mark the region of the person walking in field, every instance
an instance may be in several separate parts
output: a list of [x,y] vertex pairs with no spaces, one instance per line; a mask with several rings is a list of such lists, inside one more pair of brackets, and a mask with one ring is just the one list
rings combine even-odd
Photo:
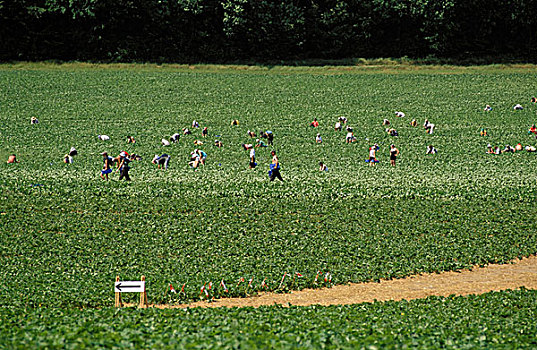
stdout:
[[126,153],[127,152],[121,152],[119,161],[118,170],[116,171],[120,171],[120,175],[119,180],[122,180],[124,177],[126,181],[131,181],[129,174],[130,167],[129,164],[131,162]]
[[400,152],[399,151],[395,146],[393,143],[390,147],[390,161],[391,165],[395,167],[396,163],[397,156],[398,156]]
[[276,178],[283,182],[284,181],[280,173],[280,163],[275,151],[273,151],[275,150],[271,151],[272,158],[272,162],[270,165],[270,172],[269,170],[270,181],[274,181],[275,177]]
[[107,152],[100,153],[103,157],[103,168],[101,171],[100,177],[104,180],[108,180],[109,179],[108,175],[112,172],[113,161],[114,162],[113,158],[108,155]]

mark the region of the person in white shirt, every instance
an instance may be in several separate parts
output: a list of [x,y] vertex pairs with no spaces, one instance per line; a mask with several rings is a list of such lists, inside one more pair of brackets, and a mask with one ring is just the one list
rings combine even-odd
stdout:
[[396,116],[401,118],[405,117],[405,113],[398,111],[396,111],[395,114]]
[[436,154],[437,152],[437,150],[432,146],[434,145],[430,145],[426,147],[428,148],[427,149],[426,154]]
[[199,165],[200,161],[200,157],[196,149],[195,151],[190,154],[190,163],[189,161],[188,165],[195,169],[197,169]]
[[341,131],[342,129],[341,121],[340,123],[339,121],[335,123],[335,131]]
[[167,140],[163,138],[162,140],[161,138],[161,144],[164,146],[169,146],[170,144],[171,143]]
[[348,132],[346,138],[346,143],[350,144],[351,143],[355,141],[356,141],[356,139],[353,133],[354,132]]
[[110,140],[110,137],[107,135],[98,135],[98,137],[97,135],[98,139],[103,141]]
[[376,152],[378,148],[378,145],[376,144],[373,146],[369,147],[369,164],[370,166],[374,166],[377,161],[376,158]]
[[435,126],[435,125],[429,122],[428,119],[426,119],[423,126],[424,126],[425,130],[430,134],[434,134],[433,133]]
[[179,140],[181,136],[179,133],[175,133],[170,137],[170,141],[175,143],[179,142]]
[[257,164],[255,158],[255,148],[251,148],[250,151],[250,160],[249,167],[250,169],[254,169],[255,168]]
[[523,110],[523,108],[520,104],[516,104],[513,108],[515,110]]
[[320,134],[317,134],[315,141],[316,139],[316,143],[322,143],[322,139]]

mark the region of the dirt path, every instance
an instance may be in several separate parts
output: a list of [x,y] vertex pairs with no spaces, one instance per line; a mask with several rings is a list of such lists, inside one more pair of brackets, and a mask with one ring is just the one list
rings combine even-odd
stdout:
[[181,305],[153,305],[158,308],[213,307],[256,307],[275,304],[303,306],[316,304],[325,305],[357,304],[365,302],[424,298],[431,295],[439,296],[480,294],[492,291],[511,289],[517,289],[523,286],[528,289],[537,289],[537,256],[532,256],[515,262],[511,264],[497,265],[490,265],[483,268],[475,267],[470,271],[466,270],[461,272],[448,272],[437,274],[424,274],[396,280],[383,280],[378,283],[373,282],[367,283],[340,285],[323,289],[307,289],[286,294],[265,293],[247,298],[232,298],[220,299],[210,303],[204,301]]

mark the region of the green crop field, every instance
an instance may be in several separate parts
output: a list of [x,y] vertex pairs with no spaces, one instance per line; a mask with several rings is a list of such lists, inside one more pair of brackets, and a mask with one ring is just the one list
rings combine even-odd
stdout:
[[[146,276],[149,303],[177,303],[223,296],[245,296],[259,290],[283,291],[342,283],[368,281],[503,262],[537,253],[536,153],[520,152],[495,155],[486,154],[486,145],[502,146],[520,144],[537,146],[537,140],[527,130],[537,119],[537,106],[529,101],[537,93],[535,68],[437,69],[347,71],[343,69],[198,69],[163,67],[61,67],[33,65],[7,66],[0,66],[0,295],[1,319],[15,320],[29,314],[28,327],[38,327],[36,319],[47,318],[51,323],[42,327],[63,327],[57,316],[80,317],[104,332],[119,315],[113,309],[113,283],[117,274],[125,281]],[[104,150],[114,156],[124,150],[144,157],[132,163],[131,182],[118,181],[118,173],[105,182],[99,178]],[[253,142],[246,131],[273,130],[275,147],[256,149],[257,169],[248,169],[249,154],[240,145]],[[165,322],[173,311],[119,311],[123,329],[151,315],[153,322]],[[49,336],[50,328],[34,343],[20,333],[7,333],[5,325],[2,337],[27,344],[56,346],[73,334]],[[201,138],[201,128],[164,148],[159,141],[191,125],[193,119],[208,127],[209,138]],[[267,180],[272,148],[279,154],[284,182]],[[196,147],[208,153],[207,164],[196,171],[188,167],[189,155]],[[345,144],[346,132],[333,130],[338,117],[346,116],[358,142]],[[170,168],[163,172],[150,163],[155,154],[171,154]],[[379,143],[376,167],[367,166],[368,146]],[[389,165],[389,145],[393,142],[401,152],[395,168]],[[63,164],[62,157],[74,146],[79,151],[72,164]],[[293,308],[290,315],[299,326],[308,312]],[[400,136],[390,137],[381,123],[387,117]],[[202,318],[225,316],[225,311],[193,311]],[[327,309],[319,322],[339,318],[337,309]],[[223,340],[232,329],[218,335],[220,346],[247,345]],[[437,127],[431,136],[421,126],[427,117]],[[255,312],[282,315],[282,309],[267,308]],[[426,156],[426,145],[434,145],[439,153]],[[152,331],[132,326],[136,337]],[[534,294],[523,290],[516,297],[534,299]],[[5,164],[13,152],[21,163]],[[319,160],[327,164],[328,172],[318,172]],[[315,117],[321,122],[317,129],[307,126]],[[388,338],[413,345],[412,338]],[[134,135],[136,144],[126,144],[126,135]],[[154,345],[173,344],[156,337]],[[317,132],[323,137],[323,144],[314,143]],[[395,118],[394,111],[404,111],[405,118]],[[98,140],[100,133],[111,136],[109,141]],[[223,141],[223,148],[213,146],[215,138]],[[40,124],[30,125],[30,117],[37,117]],[[199,289],[212,283],[207,295]],[[410,127],[410,120],[417,119],[418,127]],[[479,136],[483,126],[490,136]],[[179,293],[169,293],[170,282]],[[512,110],[518,102],[525,110]],[[228,293],[219,285],[224,279]],[[484,113],[486,103],[494,109]],[[514,331],[509,337],[523,337]],[[241,123],[232,127],[233,118]],[[104,311],[79,311],[98,308]]]
[[537,331],[535,305],[537,298],[537,291],[522,290],[490,293],[479,296],[442,298],[432,297],[421,300],[324,307],[317,306],[284,308],[276,306],[258,308],[163,310],[150,309],[140,310],[115,310],[111,308],[92,310],[70,310],[51,308],[26,309],[22,311],[0,308],[0,335],[3,341],[2,346],[10,348],[36,348],[40,347],[69,349],[90,348],[164,348],[168,349],[187,348],[313,348],[348,349],[417,348],[437,349],[444,348],[535,348],[537,344],[535,335]]

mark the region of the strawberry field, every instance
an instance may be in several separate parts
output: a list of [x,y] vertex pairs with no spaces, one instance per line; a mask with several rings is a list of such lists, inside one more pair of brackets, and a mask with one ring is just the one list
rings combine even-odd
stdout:
[[[139,67],[129,69],[99,68],[0,68],[0,169],[0,305],[18,315],[28,308],[55,307],[69,314],[75,308],[112,307],[115,275],[126,281],[146,276],[150,303],[176,303],[229,296],[246,296],[260,290],[280,291],[409,276],[416,273],[463,269],[471,266],[505,262],[537,252],[536,154],[524,151],[494,155],[485,153],[487,144],[537,146],[537,139],[527,131],[537,120],[537,105],[529,102],[536,93],[535,72],[530,69],[464,71],[356,72],[312,70],[224,70],[220,71]],[[103,150],[114,156],[124,151],[141,155],[143,160],[131,162],[131,182],[119,181],[116,172],[105,182],[99,177]],[[249,154],[240,144],[256,142],[246,131],[271,130],[274,134],[274,147],[256,148],[257,169],[248,169]],[[272,148],[278,153],[284,183],[267,181]],[[196,147],[208,153],[206,165],[194,170],[188,166],[189,155]],[[346,131],[336,131],[333,126],[341,115],[347,118],[357,140],[346,145]],[[162,171],[150,162],[154,154],[170,154],[170,169]],[[193,132],[164,147],[160,142],[187,127]],[[378,143],[377,166],[367,166],[368,147]],[[393,142],[400,151],[396,167],[389,166],[389,147]],[[72,146],[79,150],[72,164],[63,164],[62,159]],[[388,136],[382,123],[387,118],[400,136]],[[437,126],[431,135],[421,126],[426,118]],[[9,154],[16,154],[19,163],[6,164]],[[438,154],[426,155],[427,145],[434,145]],[[320,122],[319,128],[308,127],[314,117]],[[328,172],[319,172],[320,160],[328,166]],[[398,119],[393,112],[402,110],[407,116]],[[210,136],[203,138],[200,130],[206,126]],[[133,145],[125,141],[130,134],[137,140]],[[222,149],[214,146],[216,138],[224,143]],[[523,104],[524,110],[512,110],[516,103]],[[29,124],[32,115],[39,119],[39,124]],[[487,103],[494,108],[489,113],[482,110]],[[103,134],[111,137],[105,142],[96,137]],[[192,120],[198,121],[201,128],[191,128]],[[481,128],[487,128],[488,136],[480,136]],[[314,142],[319,132],[324,142]],[[178,293],[170,293],[170,283]],[[409,125],[416,118],[418,127]]]
[[359,305],[322,307],[318,306],[285,308],[277,306],[258,308],[165,310],[149,309],[142,310],[130,309],[116,310],[112,308],[79,310],[48,308],[40,308],[14,312],[8,308],[0,308],[0,332],[5,348],[157,348],[166,349],[189,348],[326,348],[334,349],[379,348],[536,348],[535,306],[537,295],[535,291],[523,290],[491,293],[478,296],[441,298],[437,297],[411,301],[366,303]]

